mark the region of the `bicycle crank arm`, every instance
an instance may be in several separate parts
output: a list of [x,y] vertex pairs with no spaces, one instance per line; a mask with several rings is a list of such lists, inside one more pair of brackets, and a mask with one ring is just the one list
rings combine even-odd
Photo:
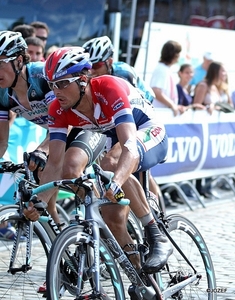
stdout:
[[201,278],[201,275],[196,274],[194,275],[193,275],[187,279],[183,280],[183,281],[172,286],[166,289],[162,294],[163,295],[163,299],[166,299],[173,295],[177,292],[179,291],[189,284]]

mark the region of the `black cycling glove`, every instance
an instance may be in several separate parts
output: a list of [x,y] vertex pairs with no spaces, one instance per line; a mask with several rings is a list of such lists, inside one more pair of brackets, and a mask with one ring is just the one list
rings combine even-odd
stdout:
[[48,204],[40,200],[38,200],[37,195],[33,195],[30,200],[32,203],[33,201],[34,206],[37,210],[40,215],[42,215],[46,209],[48,205],[46,205]]
[[35,164],[39,167],[43,169],[44,169],[47,159],[47,156],[45,152],[40,150],[36,150],[34,151],[29,153],[29,162],[30,160],[34,161]]

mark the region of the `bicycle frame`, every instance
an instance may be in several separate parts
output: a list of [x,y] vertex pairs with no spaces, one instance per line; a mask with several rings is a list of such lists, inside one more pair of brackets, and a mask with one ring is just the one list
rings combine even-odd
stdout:
[[[95,196],[93,190],[87,193],[84,205],[86,206],[85,213],[85,220],[77,219],[78,223],[85,227],[83,232],[78,234],[78,241],[82,234],[82,236],[87,244],[89,244],[92,235],[92,239],[94,248],[94,271],[95,285],[97,289],[99,288],[100,272],[99,244],[100,236],[100,231],[101,233],[102,239],[107,245],[114,257],[122,268],[132,284],[136,286],[137,290],[136,293],[139,295],[140,299],[156,299],[156,293],[160,293],[158,286],[152,287],[147,287],[142,280],[136,270],[133,266],[120,246],[104,221],[99,211],[99,207],[103,205],[113,205],[106,199],[97,199]],[[96,289],[96,293],[99,295],[101,291]],[[89,232],[85,235],[84,237],[84,232]],[[118,281],[116,284],[119,285]]]

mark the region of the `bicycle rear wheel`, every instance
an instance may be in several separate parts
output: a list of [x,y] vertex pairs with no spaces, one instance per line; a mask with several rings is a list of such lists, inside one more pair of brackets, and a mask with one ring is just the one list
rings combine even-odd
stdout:
[[[88,299],[91,294],[95,291],[94,269],[93,260],[94,255],[92,238],[88,244],[86,241],[87,237],[85,233],[83,233],[83,227],[74,225],[64,229],[57,237],[54,242],[49,255],[48,260],[46,276],[47,286],[47,300],[70,299],[75,299],[75,297],[83,297]],[[99,280],[101,295],[96,297],[92,294],[93,299],[111,299],[124,300],[125,298],[123,286],[118,269],[112,255],[104,242],[100,239],[100,276]],[[78,287],[80,282],[80,291]]]
[[4,206],[0,208],[0,224],[5,224],[5,221],[16,229],[22,227],[23,229],[22,233],[19,237],[16,247],[13,250],[13,245],[14,241],[1,238],[0,241],[0,249],[1,253],[0,260],[0,299],[22,299],[26,300],[37,299],[41,299],[42,295],[37,293],[38,287],[46,280],[46,266],[48,253],[51,246],[51,242],[45,231],[39,222],[32,223],[33,229],[33,235],[31,247],[32,247],[31,254],[30,267],[24,271],[19,271],[14,274],[8,272],[10,264],[10,260],[13,253],[15,254],[15,258],[14,268],[20,268],[26,264],[26,238],[24,235],[25,224],[19,215],[18,210],[18,206],[14,206]]
[[[211,257],[209,251],[203,238],[193,223],[192,222],[180,215],[174,214],[167,217],[169,226],[168,231],[170,235],[180,248],[201,277],[201,279],[196,280],[174,294],[174,296],[163,298],[166,299],[172,299],[172,297],[177,300],[181,299],[216,300],[217,298],[215,293],[208,292],[216,288],[216,283],[215,274]],[[166,290],[166,287],[173,286],[178,282],[182,281],[189,277],[195,273],[178,251],[174,248],[173,254],[169,258],[166,267],[158,275],[158,284],[162,291]]]

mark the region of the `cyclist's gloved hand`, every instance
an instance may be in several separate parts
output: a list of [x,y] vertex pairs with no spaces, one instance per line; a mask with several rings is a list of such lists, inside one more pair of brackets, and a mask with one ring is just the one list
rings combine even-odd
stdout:
[[29,203],[28,202],[28,207],[24,209],[23,213],[26,219],[29,220],[33,221],[37,221],[39,218],[43,213],[47,207],[47,204],[44,202],[40,200],[38,200],[36,195],[35,195],[33,196],[32,196]]
[[35,150],[35,151],[29,153],[29,160],[28,158],[29,164],[31,160],[36,166],[37,167],[41,168],[41,170],[44,169],[47,159],[47,154],[43,151],[39,150]]
[[119,202],[119,201],[125,197],[125,194],[121,187],[114,181],[113,180],[107,188],[107,191],[105,196],[111,201],[115,203]]
[[37,195],[33,195],[30,200],[34,205],[35,209],[36,208],[40,215],[42,215],[45,210],[46,210],[47,206],[48,206],[46,202],[39,200],[38,199]]

